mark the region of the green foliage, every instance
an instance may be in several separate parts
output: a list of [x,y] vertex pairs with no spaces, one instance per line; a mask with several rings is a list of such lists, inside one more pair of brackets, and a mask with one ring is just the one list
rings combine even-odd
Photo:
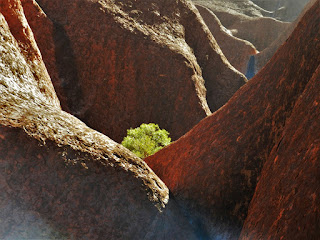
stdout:
[[160,129],[158,125],[153,123],[146,124],[144,123],[138,127],[134,129],[131,128],[127,130],[127,136],[123,140],[121,144],[141,158],[144,158],[151,155],[155,153],[164,147],[170,144],[171,138],[167,136],[170,134],[165,129]]

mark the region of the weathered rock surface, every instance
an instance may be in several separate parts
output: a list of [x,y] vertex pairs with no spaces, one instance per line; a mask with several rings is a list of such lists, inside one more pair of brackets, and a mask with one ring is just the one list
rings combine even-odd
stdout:
[[267,62],[268,62],[278,49],[288,38],[296,27],[299,22],[306,12],[306,11],[312,7],[317,0],[310,0],[306,6],[304,8],[297,19],[292,23],[290,25],[287,29],[272,42],[272,44],[262,51],[255,56],[256,60],[256,71],[258,71],[263,67],[265,66]]
[[42,60],[42,57],[36,42],[32,31],[25,17],[23,9],[19,1],[12,0],[10,1],[4,0],[0,2],[0,11],[4,16],[12,34],[15,38],[19,44],[20,50],[23,55],[25,60],[28,64],[31,70],[32,74],[38,85],[40,89],[41,94],[49,100],[52,104],[56,106],[60,106],[60,104],[53,87],[50,77]]
[[[73,63],[72,59],[68,59],[66,53],[68,53],[67,48],[70,44],[62,40],[64,40],[59,31],[59,26],[54,25],[50,19],[49,19],[36,2],[35,0],[23,0],[21,2],[23,9],[24,14],[27,21],[32,31],[37,44],[40,48],[42,57],[47,69],[59,99],[64,110],[71,112],[68,106],[72,106],[72,102],[75,98],[70,97],[67,100],[64,89],[76,88],[75,83],[71,81],[72,79],[73,69],[72,65]],[[57,54],[63,54],[65,57],[60,57],[60,61],[56,61]],[[62,73],[58,72],[62,65],[66,71]],[[69,76],[68,81],[65,81],[64,76]]]
[[291,22],[295,20],[298,16],[304,7],[308,2],[310,0],[257,0],[253,0],[251,1],[255,3],[261,7],[272,12],[272,17],[276,18],[283,21],[287,21]]
[[213,12],[207,8],[200,5],[196,5],[203,19],[217,42],[223,53],[231,64],[234,67],[241,72],[245,74],[247,69],[247,63],[251,55],[257,54],[257,50],[255,48],[250,42],[237,38],[232,35],[231,31],[222,26],[221,22]]
[[251,201],[247,219],[244,225],[240,239],[320,239],[320,232],[319,228],[320,220],[320,181],[319,177],[320,171],[320,128],[319,124],[320,114],[320,64],[306,88],[306,89],[298,100],[291,116],[287,121],[282,137],[278,145],[274,146],[273,150],[264,166],[253,200]]
[[[116,141],[121,141],[126,134],[126,129],[137,126],[144,122],[155,122],[170,132],[172,138],[176,139],[186,132],[203,118],[210,113],[209,107],[213,112],[223,105],[246,80],[244,76],[234,69],[223,56],[219,47],[194,6],[189,2],[183,0],[175,1],[171,0],[163,1],[117,1],[61,0],[57,1],[37,0],[39,4],[58,30],[53,36],[60,35],[55,42],[55,62],[62,63],[67,59],[68,64],[58,64],[59,78],[52,79],[65,82],[59,84],[65,89],[57,95],[64,95],[69,102],[68,109],[91,127],[106,134]],[[50,62],[52,57],[44,58]],[[64,83],[73,83],[65,87]]]
[[[11,1],[6,2],[2,1],[0,11],[0,156],[0,239],[106,239],[144,239],[196,239],[192,228],[186,219],[182,216],[174,202],[169,199],[169,192],[166,186],[143,161],[124,148],[100,133],[89,128],[75,117],[61,110],[48,77],[39,79],[39,76],[46,76],[46,72],[42,73],[40,68],[35,74],[34,58],[43,67],[38,50],[33,52],[36,47],[23,17],[20,1]],[[12,19],[18,19],[23,25],[12,25]],[[13,7],[8,15],[7,2]],[[18,34],[13,37],[10,31]],[[6,12],[6,19],[1,13]]]
[[221,22],[223,26],[230,30],[234,36],[248,41],[254,45],[257,50],[261,51],[270,45],[285,29],[289,27],[290,23],[280,21],[270,17],[262,10],[264,9],[259,8],[250,1],[246,0],[238,1],[233,1],[229,0],[225,1],[220,0],[216,1],[204,0],[192,0],[197,4],[205,7],[209,9],[218,17]]
[[301,101],[300,97],[320,63],[319,20],[319,7],[316,3],[304,16],[291,36],[270,61],[257,75],[238,91],[224,107],[203,120],[177,141],[154,155],[146,159],[147,163],[166,184],[172,192],[179,205],[183,206],[187,213],[194,217],[195,221],[199,221],[210,237],[235,238],[239,235],[242,226],[247,214],[248,206],[252,198],[261,171],[273,148],[278,145],[281,140],[286,123],[290,117],[297,102]]

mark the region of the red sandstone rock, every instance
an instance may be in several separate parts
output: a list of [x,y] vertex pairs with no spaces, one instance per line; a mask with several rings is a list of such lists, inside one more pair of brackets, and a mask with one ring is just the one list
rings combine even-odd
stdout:
[[[24,14],[27,21],[32,31],[37,44],[40,48],[41,54],[53,84],[58,97],[61,103],[62,108],[67,111],[70,112],[68,105],[72,105],[65,96],[63,88],[74,88],[71,81],[71,83],[66,83],[63,78],[61,80],[60,76],[64,77],[58,70],[60,65],[68,66],[68,59],[65,59],[65,61],[57,62],[56,59],[56,55],[60,53],[64,52],[65,49],[63,48],[66,43],[60,43],[59,40],[58,27],[54,25],[34,0],[22,0],[21,2],[23,9]],[[69,72],[63,74],[65,75],[71,74],[69,69]]]
[[[154,155],[146,159],[148,164],[167,185],[180,206],[206,229],[210,237],[223,237],[232,239],[237,238],[247,214],[248,206],[252,198],[261,171],[273,148],[278,145],[283,136],[283,132],[297,102],[301,102],[300,97],[320,63],[319,21],[320,16],[318,1],[314,6],[302,19],[290,37],[265,67],[251,80],[237,92],[225,106],[203,120],[190,131],[178,140]],[[266,216],[267,212],[261,213],[259,217]]]
[[2,0],[0,3],[0,11],[4,16],[10,28],[11,32],[17,41],[20,47],[20,50],[32,71],[32,73],[40,89],[41,94],[48,98],[52,104],[56,106],[60,106],[60,104],[53,87],[50,77],[47,72],[46,68],[42,60],[42,57],[35,40],[31,29],[25,17],[23,9],[21,5],[20,1],[12,0]]
[[[145,163],[123,147],[100,133],[89,128],[75,117],[61,110],[56,100],[54,91],[50,92],[52,86],[38,79],[38,76],[45,76],[46,72],[34,74],[34,57],[41,61],[34,43],[29,35],[23,35],[25,29],[20,29],[19,25],[12,25],[12,21],[18,19],[25,22],[21,11],[9,11],[2,0],[0,12],[0,153],[0,239],[144,239],[195,239],[195,235],[187,220],[182,216],[174,202],[169,197],[169,190]],[[18,1],[10,1],[15,10],[20,6]],[[5,10],[10,23],[9,26],[2,14]],[[11,35],[9,27],[14,27],[13,31],[15,38]]]
[[[68,99],[70,112],[79,117],[90,126],[106,134],[116,141],[121,141],[126,134],[126,129],[137,126],[144,122],[155,122],[170,132],[172,138],[176,139],[186,132],[203,118],[210,113],[206,100],[211,110],[215,111],[224,104],[245,81],[245,77],[234,69],[226,60],[216,42],[202,20],[198,12],[191,3],[184,1],[117,1],[61,0],[57,1],[37,0],[39,4],[58,29],[55,35],[60,35],[56,40],[65,43],[62,48],[56,47],[56,62],[60,64],[58,71],[60,72],[59,79],[71,85],[64,87],[64,96]],[[64,64],[64,59],[68,59],[68,63]]]
[[224,27],[222,25],[219,19],[215,15],[212,11],[207,8],[200,5],[196,5],[201,15],[208,27],[218,44],[224,54],[233,67],[234,67],[241,72],[245,74],[247,70],[247,64],[251,55],[257,54],[257,51],[253,45],[249,42],[238,38],[233,36],[231,32]]
[[319,228],[320,220],[320,181],[319,177],[320,171],[320,129],[319,125],[320,113],[320,65],[319,65],[303,93],[297,102],[291,116],[287,121],[280,141],[274,147],[264,167],[252,201],[251,201],[249,210],[240,239],[320,239],[320,232]]

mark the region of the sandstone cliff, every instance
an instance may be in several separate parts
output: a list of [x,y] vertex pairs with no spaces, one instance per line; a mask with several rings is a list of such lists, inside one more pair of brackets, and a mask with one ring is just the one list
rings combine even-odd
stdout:
[[270,45],[285,29],[289,27],[290,23],[280,21],[273,18],[269,16],[271,14],[266,14],[263,9],[259,8],[250,1],[246,0],[237,1],[233,1],[229,0],[225,1],[220,0],[216,1],[204,0],[193,0],[197,4],[203,6],[209,9],[218,17],[221,22],[223,26],[230,30],[234,36],[244,40],[247,40],[255,46],[257,50],[261,51]]
[[310,0],[257,0],[253,0],[251,1],[255,3],[261,7],[272,12],[272,17],[274,17],[280,20],[292,22],[293,21],[297,18],[301,11],[308,2]]
[[[290,117],[295,106],[320,63],[319,22],[319,6],[316,2],[312,9],[308,11],[290,37],[270,61],[257,75],[238,91],[232,99],[222,108],[196,125],[193,129],[168,147],[146,159],[148,164],[167,185],[180,205],[184,207],[185,211],[201,224],[210,237],[235,238],[239,235],[242,226],[247,214],[248,206],[252,198],[261,171],[273,148],[277,147],[283,136],[283,132],[287,121]],[[277,208],[272,216],[276,216]]]
[[265,49],[259,53],[255,56],[256,60],[256,71],[258,71],[263,67],[266,65],[266,64],[271,58],[275,53],[280,46],[286,41],[297,25],[308,9],[310,9],[314,4],[314,3],[319,0],[310,0],[306,5],[302,11],[299,16],[295,21],[291,23],[289,27],[282,33]]
[[[67,106],[61,106],[78,117],[90,126],[106,134],[116,141],[121,141],[126,133],[126,129],[137,126],[144,122],[155,122],[170,132],[172,138],[176,139],[186,132],[208,114],[222,106],[246,80],[244,76],[234,69],[228,62],[194,6],[190,2],[182,0],[176,1],[171,0],[163,1],[117,1],[61,0],[57,1],[39,0],[37,2],[53,23],[55,31],[53,35],[55,48],[51,55],[43,54],[46,65],[57,65],[58,77],[52,77],[55,85],[62,86],[63,90],[57,89],[58,95],[63,99],[67,99]],[[46,46],[39,42],[40,49]]]
[[287,121],[281,139],[277,145],[275,145],[264,167],[252,201],[251,200],[249,211],[241,235],[240,239],[320,239],[319,223],[320,209],[320,181],[319,177],[320,169],[320,133],[319,129],[320,110],[319,106],[320,100],[319,94],[320,90],[320,64],[297,102],[294,108],[291,116]]
[[151,239],[196,239],[192,228],[169,197],[168,189],[164,184],[143,161],[104,135],[89,128],[75,117],[61,110],[56,96],[36,45],[23,14],[20,1],[16,0],[1,1],[0,10],[0,141],[0,239],[106,239]]
[[5,0],[0,2],[0,11],[4,16],[10,28],[11,32],[19,44],[20,50],[23,55],[25,60],[29,66],[31,72],[40,89],[41,96],[46,97],[50,103],[56,106],[60,106],[60,104],[53,87],[50,77],[44,64],[42,60],[42,57],[33,35],[33,33],[25,17],[23,9],[20,3],[14,0],[9,1]]
[[256,48],[249,42],[238,38],[233,36],[230,30],[226,29],[221,23],[217,17],[212,11],[207,8],[200,5],[196,5],[203,19],[207,25],[212,34],[216,40],[223,53],[231,64],[234,67],[241,72],[245,74],[247,69],[247,64],[251,55],[257,54]]

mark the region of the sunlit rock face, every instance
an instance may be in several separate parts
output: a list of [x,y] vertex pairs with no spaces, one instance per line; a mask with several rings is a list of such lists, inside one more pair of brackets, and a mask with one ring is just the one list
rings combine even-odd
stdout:
[[169,197],[169,192],[166,186],[143,161],[121,146],[102,134],[89,128],[75,117],[61,110],[56,96],[27,22],[19,0],[1,1],[0,8],[0,152],[0,239],[106,239],[196,239],[196,231],[181,214],[173,201]]
[[[318,130],[314,129],[315,136],[308,139],[304,138],[313,131],[312,126],[318,126],[318,110],[313,113],[311,110],[316,108],[319,77],[315,73],[320,64],[319,19],[319,6],[317,1],[311,10],[302,18],[297,27],[287,41],[277,52],[269,62],[258,74],[236,93],[226,105],[219,110],[203,120],[177,141],[154,155],[146,159],[147,163],[168,186],[178,203],[205,229],[208,236],[213,238],[218,237],[234,239],[238,237],[247,214],[249,204],[253,196],[262,169],[266,161],[263,185],[259,184],[256,199],[252,208],[252,219],[247,224],[248,234],[253,233],[253,240],[270,229],[274,230],[274,235],[270,234],[271,239],[279,237],[282,232],[288,234],[288,239],[292,239],[289,230],[296,227],[296,231],[302,232],[307,221],[303,220],[305,207],[312,207],[307,211],[313,211],[319,202],[318,198],[308,198],[306,205],[303,205],[305,193],[318,197],[317,178],[311,179],[319,173],[318,168],[312,168],[319,160],[318,145],[315,141],[319,138]],[[305,192],[301,191],[291,199],[289,196],[294,196],[291,187],[298,186],[300,181],[304,184],[309,178],[311,184]],[[285,215],[293,218],[287,222],[293,225],[287,228],[284,216],[280,222],[276,222],[277,217],[281,216],[282,206],[282,199],[288,210]],[[309,160],[289,160],[299,151],[300,145],[303,150],[301,157],[305,153],[310,155]],[[310,215],[311,224],[310,229],[314,237],[317,232],[312,232],[316,224],[318,209]],[[302,211],[298,207],[294,213],[289,211],[293,203],[298,203]],[[270,162],[276,159],[277,151],[282,154],[274,164]],[[304,100],[307,108],[301,113],[297,113],[304,105]],[[272,206],[272,214],[268,217],[268,206]],[[266,170],[269,168],[273,170],[275,166],[281,167],[274,172]],[[281,178],[280,193],[276,185]],[[297,129],[300,122],[299,131],[295,135],[292,129]],[[308,131],[304,134],[302,128],[308,125]],[[295,164],[289,169],[283,166],[289,166],[291,162]],[[276,193],[268,198],[268,191]],[[305,175],[310,171],[310,176],[299,175],[299,171]],[[271,219],[264,226],[264,219]],[[281,198],[281,196],[288,196],[287,200]],[[310,109],[308,115],[302,114]],[[298,179],[289,184],[294,177]],[[291,148],[293,152],[286,156]],[[270,228],[272,220],[275,225]],[[307,145],[313,141],[315,145]],[[258,231],[258,235],[254,235],[254,231]],[[315,89],[309,90],[314,85]],[[257,209],[262,207],[261,212]],[[256,226],[255,220],[259,221]],[[302,164],[301,169],[298,164]],[[262,206],[267,201],[266,206]]]
[[310,0],[252,0],[252,2],[265,9],[272,12],[272,17],[276,18],[283,21],[287,21],[291,22],[295,20],[304,7],[308,2]]
[[[72,64],[74,64],[73,60],[68,58],[68,54],[67,48],[70,44],[67,42],[63,41],[58,32],[59,27],[54,25],[52,22],[42,10],[39,6],[35,0],[22,0],[21,3],[23,9],[24,15],[32,31],[35,40],[37,44],[40,49],[42,57],[47,69],[61,104],[64,110],[71,112],[68,106],[72,106],[72,101],[75,101],[75,99],[70,97],[71,98],[67,99],[64,93],[64,89],[76,88],[75,82],[72,79],[73,69]],[[61,61],[56,61],[56,54],[63,54],[64,56]],[[65,70],[64,74],[60,74],[58,70],[60,66],[65,66]],[[69,78],[65,80],[64,76],[69,76]],[[57,51],[56,49],[61,49],[61,51]]]
[[[176,139],[185,133],[206,116],[220,107],[246,82],[246,78],[229,64],[194,6],[189,1],[115,1],[63,0],[59,1],[39,0],[37,2],[53,24],[54,31],[53,38],[55,46],[51,55],[43,59],[47,65],[55,65],[50,61],[54,60],[58,73],[56,78],[52,78],[55,85],[62,86],[57,92],[66,105],[62,107],[78,117],[91,127],[106,134],[119,143],[126,134],[126,129],[137,126],[144,122],[155,122],[170,132],[172,138]],[[39,42],[39,48],[44,47]]]
[[286,22],[279,21],[271,17],[270,13],[259,7],[248,0],[234,1],[229,0],[225,1],[219,0],[215,1],[207,0],[193,0],[197,4],[203,6],[211,10],[219,19],[224,27],[230,30],[234,36],[244,40],[246,40],[253,44],[257,50],[261,51],[270,45],[290,24]]
[[[319,227],[320,205],[320,181],[319,177],[320,171],[320,130],[319,126],[320,112],[319,104],[320,100],[319,92],[320,90],[320,73],[319,54],[308,56],[315,61],[315,66],[318,64],[317,68],[310,68],[309,80],[304,90],[297,100],[290,117],[286,122],[284,129],[278,142],[273,148],[263,168],[259,182],[249,208],[248,215],[243,228],[240,239],[320,239]],[[307,12],[295,31],[300,31],[301,37],[305,33],[314,32],[306,36],[310,39],[316,39],[313,51],[320,52],[320,46],[319,34],[320,30],[320,8],[319,1],[315,1],[314,6]]]
[[276,52],[281,45],[286,41],[297,25],[308,9],[310,9],[314,4],[317,0],[310,0],[305,6],[299,16],[294,22],[290,23],[290,26],[282,33],[265,49],[259,53],[255,56],[256,60],[256,71],[258,71],[266,65],[266,64]]
[[196,5],[201,15],[208,27],[212,34],[216,40],[223,53],[231,64],[234,67],[241,72],[245,74],[247,69],[247,63],[251,55],[257,54],[256,48],[249,42],[233,36],[232,32],[223,26],[220,21],[217,17],[212,11],[207,8],[200,5]]
[[296,105],[290,118],[287,122],[281,141],[278,145],[274,147],[264,167],[253,199],[250,204],[249,212],[242,231],[240,239],[281,239],[320,239],[319,227],[320,203],[319,175],[320,171],[320,133],[319,129],[320,110],[319,106],[320,100],[319,96],[320,86],[320,67],[318,67]]
[[[24,11],[21,5],[20,1],[11,0],[13,1],[2,0],[0,3],[0,11],[6,19],[6,24],[2,16],[2,25],[7,24],[9,25],[10,31],[15,38],[19,46],[21,54],[24,60],[28,65],[28,69],[37,85],[40,88],[39,97],[43,98],[44,97],[52,104],[55,106],[60,106],[60,104],[53,87],[50,77],[42,60],[42,57],[36,42],[32,31],[24,14]],[[3,55],[1,57],[4,65],[9,65],[11,60]],[[19,70],[24,71],[25,66],[17,66]],[[5,71],[6,68],[3,66],[1,71]]]

